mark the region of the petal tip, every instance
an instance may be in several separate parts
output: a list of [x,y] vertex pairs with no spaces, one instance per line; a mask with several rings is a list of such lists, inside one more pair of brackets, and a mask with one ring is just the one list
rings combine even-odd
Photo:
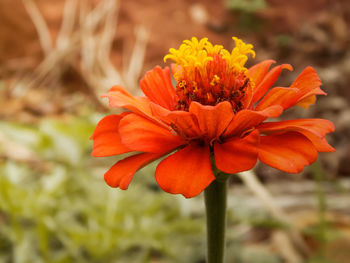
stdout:
[[283,64],[282,68],[285,69],[290,70],[288,71],[293,71],[294,69],[292,65],[288,64]]

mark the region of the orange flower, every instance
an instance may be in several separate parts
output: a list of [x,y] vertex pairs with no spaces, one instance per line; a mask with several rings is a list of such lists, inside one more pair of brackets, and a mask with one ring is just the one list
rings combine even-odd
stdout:
[[325,135],[335,129],[330,121],[322,119],[307,119],[270,122],[263,121],[280,116],[283,111],[295,105],[299,105],[306,108],[315,102],[315,95],[326,95],[320,88],[321,82],[313,67],[307,67],[289,87],[277,87],[271,88],[283,69],[293,70],[288,63],[268,69],[275,61],[266,60],[248,69],[244,67],[248,54],[255,56],[252,45],[246,44],[241,40],[233,38],[236,45],[231,53],[219,45],[213,45],[205,38],[199,40],[193,37],[191,41],[186,39],[179,49],[170,49],[170,53],[164,58],[173,60],[172,71],[177,85],[173,88],[169,68],[156,67],[145,75],[139,84],[146,97],[135,97],[119,86],[112,87],[104,97],[108,98],[111,107],[123,108],[129,110],[119,115],[111,115],[104,118],[99,122],[92,136],[94,141],[92,156],[109,156],[132,152],[138,152],[131,156],[119,161],[105,174],[104,178],[110,186],[127,189],[136,171],[153,161],[169,154],[157,167],[155,173],[156,181],[164,191],[175,194],[181,194],[188,198],[198,195],[215,179],[212,169],[211,160],[215,160],[215,164],[218,169],[229,174],[245,171],[254,167],[258,159],[266,164],[283,171],[291,173],[300,173],[303,168],[316,160],[318,152],[330,152],[335,150],[325,141]]

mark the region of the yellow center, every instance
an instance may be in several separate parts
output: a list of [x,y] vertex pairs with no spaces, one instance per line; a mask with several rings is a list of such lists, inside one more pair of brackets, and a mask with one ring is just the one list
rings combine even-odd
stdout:
[[183,110],[187,110],[192,101],[196,101],[206,105],[215,105],[222,101],[230,101],[234,111],[240,110],[244,105],[247,98],[246,92],[251,90],[253,84],[245,74],[247,70],[244,66],[248,58],[247,55],[250,54],[255,58],[255,53],[251,44],[247,44],[234,36],[235,46],[231,53],[225,49],[220,45],[212,45],[206,37],[199,41],[194,37],[190,40],[184,40],[182,45],[177,49],[171,48],[168,55],[164,56],[164,61],[171,59],[177,64],[173,66],[174,77],[177,82],[176,90],[177,98],[177,108]]

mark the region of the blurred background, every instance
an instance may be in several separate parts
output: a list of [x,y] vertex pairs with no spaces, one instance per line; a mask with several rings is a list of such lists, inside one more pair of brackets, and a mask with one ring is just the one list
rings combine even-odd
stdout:
[[92,143],[89,139],[98,120],[116,110],[108,109],[106,101],[99,98],[113,85],[121,84],[135,95],[139,94],[138,82],[145,72],[157,65],[164,66],[163,57],[170,47],[178,47],[183,40],[193,37],[208,37],[212,43],[221,44],[230,50],[233,45],[231,37],[236,36],[255,46],[256,58],[248,62],[248,66],[269,59],[292,64],[295,70],[281,75],[278,85],[289,85],[306,66],[311,65],[318,71],[328,96],[319,97],[317,104],[307,109],[293,109],[286,112],[281,119],[317,117],[331,119],[337,130],[326,138],[338,152],[320,154],[317,162],[298,175],[289,175],[260,164],[253,171],[231,178],[228,203],[227,262],[254,263],[347,263],[350,257],[350,105],[350,0],[315,0],[311,1],[255,0],[198,1],[192,0],[0,0],[0,263],[73,262],[158,262],[205,262],[205,229],[203,196],[187,200],[181,196],[173,196],[160,191],[153,178],[155,163],[137,173],[128,191],[110,188],[103,182],[103,174],[118,158],[112,157],[99,159],[90,157]]

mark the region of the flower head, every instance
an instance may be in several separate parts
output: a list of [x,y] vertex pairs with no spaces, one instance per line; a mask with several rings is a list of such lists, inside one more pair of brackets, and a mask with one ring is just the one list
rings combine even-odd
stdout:
[[117,155],[129,152],[138,152],[118,162],[105,174],[105,180],[110,186],[127,189],[136,171],[155,160],[171,154],[161,161],[155,171],[156,180],[162,189],[172,194],[182,194],[187,198],[195,196],[202,192],[215,178],[212,170],[211,159],[213,159],[217,168],[226,173],[236,173],[253,168],[258,160],[280,170],[291,173],[301,172],[303,168],[316,160],[318,152],[330,152],[335,150],[326,142],[325,135],[335,129],[329,120],[319,119],[311,119],[265,122],[268,118],[278,118],[283,111],[295,105],[306,107],[315,102],[315,95],[326,95],[320,88],[321,82],[313,68],[307,67],[289,87],[275,87],[271,88],[283,69],[293,70],[289,63],[270,68],[274,61],[266,60],[248,69],[244,67],[249,55],[254,56],[253,46],[233,37],[235,46],[231,53],[219,45],[213,45],[205,38],[198,40],[194,38],[184,41],[178,49],[170,49],[164,60],[173,59],[172,72],[176,82],[176,88],[172,85],[169,68],[156,67],[145,75],[139,84],[146,97],[135,97],[119,86],[112,87],[106,96],[109,100],[110,106],[129,110],[119,115],[111,115],[104,118],[99,122],[92,137],[94,141],[93,156],[106,156]]
[[176,89],[176,108],[179,110],[188,110],[192,101],[196,101],[204,105],[216,105],[223,101],[229,101],[234,111],[236,112],[245,107],[249,100],[252,90],[252,85],[254,85],[250,79],[246,74],[247,70],[244,66],[248,58],[246,54],[251,54],[254,58],[255,54],[252,44],[246,44],[241,40],[237,38],[233,38],[237,46],[230,53],[220,45],[213,46],[206,37],[199,41],[194,36],[191,41],[185,40],[179,49],[170,48],[170,54],[165,56],[164,60],[172,59],[177,64],[173,66],[174,77],[177,82]]

